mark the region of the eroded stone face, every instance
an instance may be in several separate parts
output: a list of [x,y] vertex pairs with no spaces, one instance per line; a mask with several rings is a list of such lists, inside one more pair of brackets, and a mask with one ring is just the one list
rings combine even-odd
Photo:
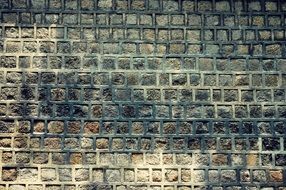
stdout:
[[41,190],[108,190],[141,190],[256,189],[284,189],[286,158],[285,152],[286,112],[285,19],[286,3],[282,0],[273,1],[207,0],[131,0],[1,0],[0,5],[0,156],[0,190]]

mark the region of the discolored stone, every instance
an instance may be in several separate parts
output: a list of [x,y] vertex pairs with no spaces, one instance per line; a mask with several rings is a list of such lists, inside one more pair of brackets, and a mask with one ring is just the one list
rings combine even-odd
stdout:
[[5,181],[15,181],[17,178],[18,173],[16,169],[14,168],[3,168],[2,171],[2,180]]
[[70,164],[82,164],[82,159],[83,161],[82,154],[80,153],[71,153],[70,156],[69,160],[70,158]]
[[178,181],[178,171],[174,169],[168,169],[167,171],[166,169],[165,176],[165,180],[169,182],[173,182]]
[[227,154],[213,154],[212,157],[212,164],[215,165],[221,166],[222,165],[228,165],[228,158]]

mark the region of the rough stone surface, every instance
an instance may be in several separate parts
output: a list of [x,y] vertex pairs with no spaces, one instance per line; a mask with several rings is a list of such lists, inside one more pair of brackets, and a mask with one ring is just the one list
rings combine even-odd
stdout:
[[281,0],[77,0],[0,0],[0,190],[164,190],[216,190],[247,189],[286,190],[286,137],[286,40],[285,21],[286,3]]

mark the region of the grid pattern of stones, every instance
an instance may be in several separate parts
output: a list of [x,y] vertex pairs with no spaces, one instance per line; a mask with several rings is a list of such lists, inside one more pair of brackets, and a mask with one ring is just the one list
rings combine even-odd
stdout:
[[284,169],[286,165],[286,122],[285,88],[286,84],[285,23],[286,2],[269,0],[260,1],[222,0],[218,1],[182,0],[37,0],[0,0],[0,58],[0,118],[0,189],[48,189],[110,189],[119,190],[130,189],[179,190],[202,189],[285,189],[286,173]]

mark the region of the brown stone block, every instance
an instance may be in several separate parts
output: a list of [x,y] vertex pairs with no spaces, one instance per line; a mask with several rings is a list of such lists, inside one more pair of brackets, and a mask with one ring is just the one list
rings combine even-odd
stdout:
[[281,170],[271,170],[270,173],[270,181],[273,182],[282,182],[283,180],[283,171]]

